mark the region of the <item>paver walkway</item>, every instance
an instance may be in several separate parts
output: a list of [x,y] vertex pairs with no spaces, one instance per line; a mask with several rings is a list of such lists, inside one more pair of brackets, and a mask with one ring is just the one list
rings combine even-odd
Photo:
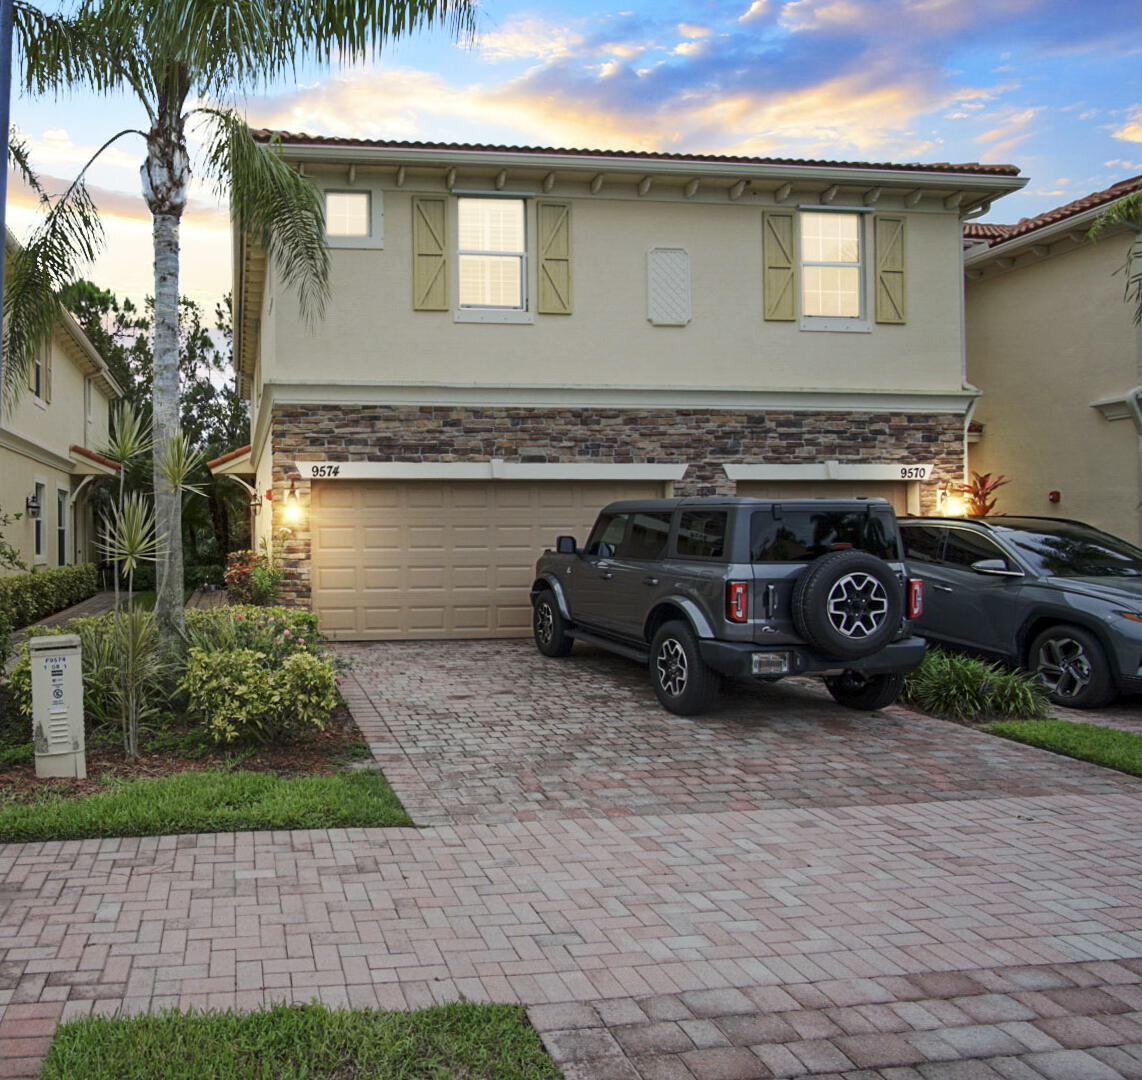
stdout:
[[429,829],[315,831],[13,845],[0,850],[0,1076],[31,1073],[57,1019],[90,1011],[145,1010],[173,1004],[250,1008],[274,999],[409,1008],[459,996],[523,1002],[568,1080],[738,1080],[774,1076],[902,1080],[1142,1077],[1142,781],[894,709],[869,717],[840,709],[811,684],[734,688],[707,718],[683,719],[661,712],[637,666],[586,650],[563,662],[545,661],[523,642],[346,646],[357,662],[346,692],[355,716],[409,811]]

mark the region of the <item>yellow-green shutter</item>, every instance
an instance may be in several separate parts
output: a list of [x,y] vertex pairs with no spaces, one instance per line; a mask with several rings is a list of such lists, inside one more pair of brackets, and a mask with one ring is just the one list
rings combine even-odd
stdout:
[[50,338],[43,348],[43,354],[42,395],[45,402],[50,403],[52,395],[52,344]]
[[764,319],[772,321],[791,321],[797,318],[797,281],[794,232],[795,216],[793,212],[773,211],[763,214],[764,299]]
[[875,318],[877,323],[902,324],[906,322],[905,255],[905,217],[877,215],[875,221],[876,292]]
[[571,238],[570,233],[570,205],[565,203],[539,202],[537,206],[537,224],[539,259],[537,311],[544,314],[572,314]]
[[413,307],[417,310],[448,310],[448,264],[446,240],[446,221],[447,203],[444,198],[428,197],[414,197],[412,201],[413,223]]

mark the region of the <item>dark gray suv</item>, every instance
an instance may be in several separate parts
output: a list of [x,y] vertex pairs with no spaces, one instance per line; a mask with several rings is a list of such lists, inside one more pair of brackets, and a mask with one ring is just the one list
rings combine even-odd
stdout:
[[534,639],[546,656],[567,656],[575,640],[586,641],[647,664],[659,701],[675,713],[694,714],[710,705],[723,674],[774,681],[790,674],[819,673],[837,702],[869,711],[890,703],[899,695],[905,673],[921,661],[926,643],[911,633],[909,620],[920,608],[920,585],[907,580],[893,509],[883,498],[773,500],[726,497],[628,501],[609,504],[600,514],[584,548],[565,536],[539,559],[532,591]]
[[924,580],[925,606],[916,628],[931,639],[995,655],[1036,673],[1054,703],[1075,708],[1096,708],[1109,702],[1117,692],[1142,692],[1142,549],[1080,522],[1042,517],[991,516],[984,518],[918,518],[899,521],[910,570]]

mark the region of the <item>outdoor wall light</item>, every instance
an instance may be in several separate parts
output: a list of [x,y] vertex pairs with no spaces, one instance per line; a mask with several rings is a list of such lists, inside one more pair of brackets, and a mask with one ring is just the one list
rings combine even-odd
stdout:
[[951,485],[944,481],[937,489],[937,512],[946,517],[953,517],[964,516],[964,501],[962,497],[953,493]]
[[303,516],[303,509],[296,488],[296,482],[291,479],[290,490],[285,494],[283,513],[283,518],[286,523],[293,525],[299,524]]
[[39,518],[41,514],[41,505],[35,493],[26,498],[25,506],[27,517],[34,520]]

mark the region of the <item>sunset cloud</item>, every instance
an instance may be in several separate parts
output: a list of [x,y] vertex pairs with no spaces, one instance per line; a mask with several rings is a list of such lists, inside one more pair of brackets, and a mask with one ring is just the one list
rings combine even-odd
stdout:
[[1125,141],[1142,143],[1142,104],[1132,108],[1129,112],[1126,122],[1113,132],[1114,137]]

